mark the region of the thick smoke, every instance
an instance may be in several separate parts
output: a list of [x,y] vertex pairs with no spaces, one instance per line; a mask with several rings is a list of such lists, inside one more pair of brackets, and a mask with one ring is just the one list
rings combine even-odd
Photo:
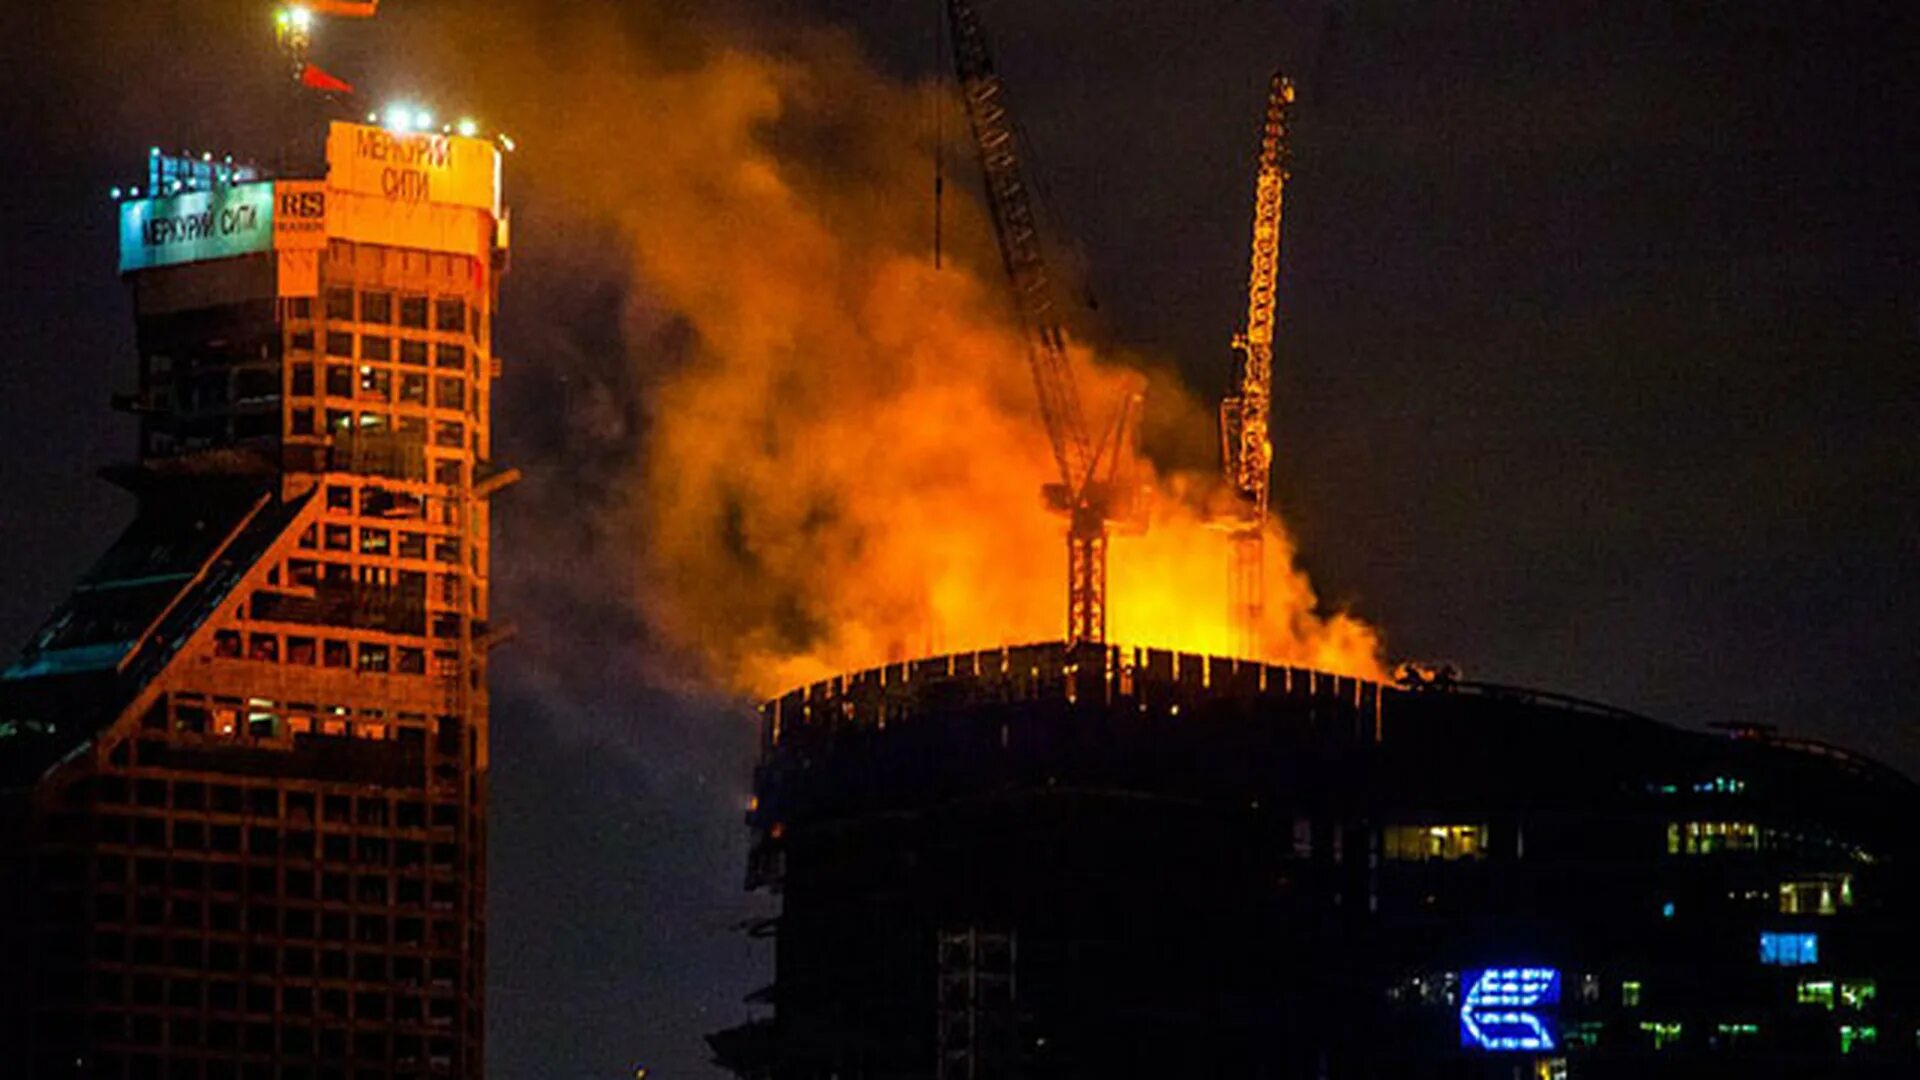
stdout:
[[[543,8],[537,20],[495,8],[468,27],[476,39],[525,43],[501,60],[525,151],[511,160],[533,201],[605,227],[586,242],[618,246],[631,268],[620,338],[630,369],[616,382],[641,405],[613,404],[635,450],[604,491],[580,493],[600,538],[632,559],[625,576],[644,619],[661,643],[734,689],[767,694],[825,674],[920,654],[1060,637],[1065,621],[1063,522],[1045,511],[1038,493],[1053,469],[1023,348],[980,207],[948,199],[955,255],[937,270],[928,251],[930,115],[948,93],[942,83],[907,86],[883,78],[839,35],[757,32],[758,42],[681,20],[619,23],[607,15],[554,17]],[[1112,545],[1109,637],[1127,643],[1228,653],[1227,540],[1205,524],[1220,486],[1212,475],[1154,471],[1150,529]],[[1321,614],[1278,521],[1269,526],[1264,658],[1371,675],[1379,671],[1377,635],[1350,616]],[[1210,438],[1211,409],[1162,377],[1148,391],[1156,431],[1176,425],[1184,438]],[[1119,359],[1077,351],[1088,415],[1097,424],[1137,377]],[[568,423],[604,425],[604,392],[601,407],[569,413]]]

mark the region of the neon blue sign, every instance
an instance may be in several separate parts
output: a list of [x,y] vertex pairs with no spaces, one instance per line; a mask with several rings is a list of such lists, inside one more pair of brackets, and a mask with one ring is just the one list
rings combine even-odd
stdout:
[[1462,997],[1459,1015],[1461,1046],[1492,1051],[1540,1051],[1556,1049],[1554,1009],[1560,1002],[1561,976],[1557,969],[1540,967],[1513,967],[1464,972],[1463,978],[1467,988]]
[[1818,934],[1811,932],[1787,932],[1761,931],[1760,936],[1760,960],[1762,964],[1782,966],[1801,966],[1819,963]]

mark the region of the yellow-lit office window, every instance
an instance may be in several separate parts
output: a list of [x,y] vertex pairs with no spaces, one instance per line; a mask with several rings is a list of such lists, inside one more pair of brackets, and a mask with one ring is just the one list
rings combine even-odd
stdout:
[[1780,882],[1778,892],[1780,913],[1802,915],[1835,915],[1840,909],[1854,906],[1851,874],[1833,874]]
[[1746,822],[1677,822],[1668,825],[1668,849],[1671,854],[1698,855],[1759,850],[1761,835],[1758,825]]
[[1397,825],[1384,828],[1382,834],[1382,854],[1389,860],[1411,861],[1481,859],[1486,855],[1487,827],[1481,824],[1448,824],[1444,825]]

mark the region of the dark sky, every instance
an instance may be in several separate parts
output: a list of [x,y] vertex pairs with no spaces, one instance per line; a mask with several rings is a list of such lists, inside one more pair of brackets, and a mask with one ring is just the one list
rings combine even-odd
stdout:
[[[1301,83],[1287,219],[1276,424],[1276,495],[1321,593],[1383,628],[1392,656],[1452,660],[1470,676],[1593,697],[1686,725],[1757,720],[1837,741],[1919,774],[1916,549],[1920,484],[1920,82],[1915,15],[1897,3],[1307,3],[978,0],[1057,201],[1086,246],[1103,317],[1115,339],[1176,360],[1194,386],[1216,394],[1231,370],[1227,342],[1242,314],[1252,150],[1269,69],[1284,62]],[[758,907],[739,891],[752,720],[732,703],[663,683],[634,614],[555,578],[555,561],[601,559],[606,538],[584,526],[560,548],[525,519],[555,513],[618,461],[582,461],[568,435],[583,383],[623,385],[578,359],[618,327],[626,283],[589,228],[532,188],[521,203],[498,343],[509,364],[497,405],[497,447],[530,478],[503,501],[496,609],[525,632],[496,662],[491,1019],[496,1078],[701,1074],[699,1034],[747,1016],[738,998],[766,980],[766,958],[729,929]],[[0,218],[0,640],[21,642],[130,512],[129,501],[90,474],[131,450],[131,425],[105,408],[132,375],[128,302],[113,274],[111,185],[127,181],[149,142],[213,144],[258,133],[246,88],[272,71],[251,0],[68,7],[8,4],[0,22],[9,211]],[[732,17],[846,27],[885,71],[909,77],[931,65],[936,7],[867,0],[731,0]],[[393,19],[458,17],[447,0],[388,0]],[[538,172],[538,130],[510,167]],[[388,57],[369,81],[405,82],[405,65]]]

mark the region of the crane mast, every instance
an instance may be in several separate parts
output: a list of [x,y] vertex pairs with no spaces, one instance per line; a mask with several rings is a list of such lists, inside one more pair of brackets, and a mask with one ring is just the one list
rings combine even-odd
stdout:
[[1256,188],[1246,329],[1233,342],[1241,357],[1237,392],[1221,402],[1221,429],[1225,478],[1236,497],[1235,516],[1231,523],[1230,588],[1231,619],[1242,651],[1250,655],[1258,650],[1257,634],[1264,608],[1264,528],[1268,510],[1272,447],[1269,431],[1276,304],[1284,186],[1290,175],[1289,118],[1295,91],[1291,80],[1277,70],[1272,78],[1262,136]]
[[1021,320],[1042,415],[1061,480],[1043,489],[1050,506],[1068,517],[1068,642],[1098,644],[1105,640],[1107,547],[1111,523],[1127,520],[1132,502],[1130,489],[1121,476],[1123,446],[1137,418],[1138,394],[1129,397],[1106,435],[1096,445],[1087,429],[1028,186],[1022,178],[1013,119],[977,16],[966,0],[947,0],[955,70],[982,173],[1000,251]]

